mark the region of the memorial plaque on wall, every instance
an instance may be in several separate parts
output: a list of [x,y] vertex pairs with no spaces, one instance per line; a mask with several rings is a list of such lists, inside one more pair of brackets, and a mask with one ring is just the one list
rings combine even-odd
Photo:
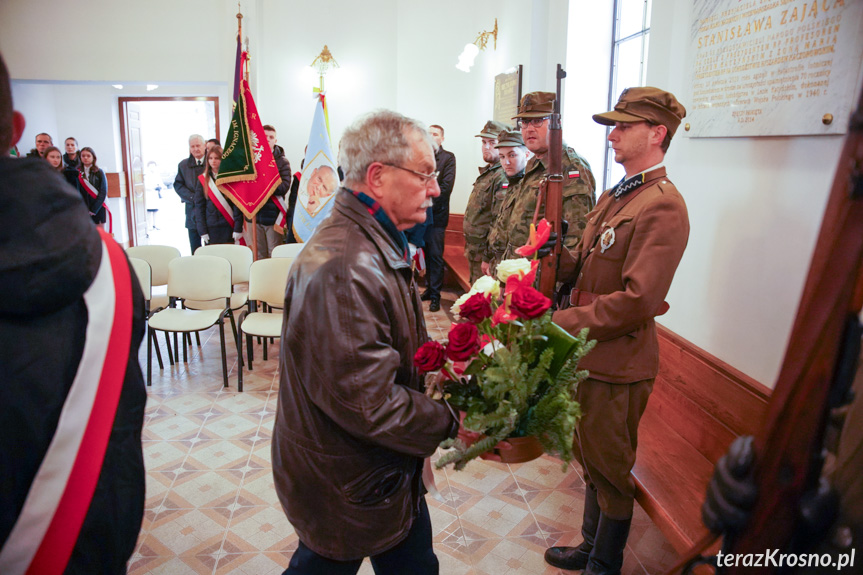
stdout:
[[[683,120],[691,125],[688,137],[703,137],[845,134],[863,59],[863,0],[695,0],[691,28],[689,96],[685,103],[689,115]],[[827,113],[834,119],[831,123],[822,122]]]
[[520,65],[515,72],[498,74],[495,78],[494,105],[494,110],[493,119],[511,126],[514,125],[512,118],[517,114],[518,107],[521,95],[520,73],[522,66]]

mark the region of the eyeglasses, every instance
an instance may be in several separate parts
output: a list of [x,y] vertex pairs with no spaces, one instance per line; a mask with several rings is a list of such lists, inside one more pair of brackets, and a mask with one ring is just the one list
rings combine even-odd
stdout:
[[546,117],[536,118],[519,118],[517,121],[517,128],[523,128],[531,125],[538,128],[549,118],[547,115]]
[[429,174],[427,174],[406,168],[398,165],[380,162],[387,166],[396,168],[416,175],[423,179],[426,184],[427,184],[433,181],[436,181],[440,173],[439,171],[435,171]]

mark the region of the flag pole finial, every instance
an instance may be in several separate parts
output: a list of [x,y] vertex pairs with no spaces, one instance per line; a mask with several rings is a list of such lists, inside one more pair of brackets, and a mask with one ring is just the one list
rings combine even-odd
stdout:
[[242,3],[238,2],[238,12],[236,16],[238,20],[238,36],[242,38],[242,23],[243,15],[241,11],[241,4]]

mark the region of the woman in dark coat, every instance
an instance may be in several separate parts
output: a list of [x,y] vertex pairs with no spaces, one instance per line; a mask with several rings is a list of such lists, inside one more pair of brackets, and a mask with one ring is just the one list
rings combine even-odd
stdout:
[[[223,195],[216,189],[215,181],[221,161],[222,153],[222,148],[214,145],[207,154],[207,160],[204,174],[197,179],[195,187],[195,219],[198,232],[202,239],[202,244],[232,244],[242,236],[243,220],[240,210],[231,201],[228,197]],[[219,206],[211,199],[211,193],[221,197],[226,201]],[[207,191],[202,183],[202,178],[211,191]],[[228,214],[233,221],[229,222],[222,210]]]
[[[77,188],[89,210],[94,223],[103,224],[107,221],[105,205],[107,194],[107,179],[103,170],[96,165],[97,157],[92,147],[83,147],[79,154],[81,162],[79,169],[79,180],[77,184]],[[84,181],[90,182],[92,189],[85,185]]]

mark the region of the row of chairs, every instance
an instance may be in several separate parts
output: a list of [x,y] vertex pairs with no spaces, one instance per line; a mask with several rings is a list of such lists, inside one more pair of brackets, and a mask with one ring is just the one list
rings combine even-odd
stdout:
[[[246,334],[248,365],[252,369],[253,353],[252,337],[265,338],[264,357],[266,361],[266,342],[281,337],[282,314],[271,310],[281,310],[288,273],[303,244],[288,244],[276,248],[271,259],[253,262],[251,249],[245,246],[229,245],[212,245],[200,247],[192,257],[181,257],[178,249],[168,246],[134,246],[126,250],[147,300],[148,327],[147,332],[147,385],[152,385],[152,353],[155,349],[160,368],[164,368],[156,334],[164,331],[169,360],[173,366],[175,356],[179,362],[178,333],[183,339],[183,361],[187,362],[187,345],[191,345],[191,334],[194,333],[200,346],[199,331],[219,325],[224,387],[228,387],[224,329],[224,318],[230,319],[238,356],[238,392],[243,390],[242,335]],[[249,283],[248,292],[234,291],[234,285]],[[152,294],[152,287],[166,286],[166,294]],[[168,337],[170,332],[175,336],[173,354]],[[234,310],[243,309],[238,322],[234,318]],[[258,311],[258,303],[264,305]]]

